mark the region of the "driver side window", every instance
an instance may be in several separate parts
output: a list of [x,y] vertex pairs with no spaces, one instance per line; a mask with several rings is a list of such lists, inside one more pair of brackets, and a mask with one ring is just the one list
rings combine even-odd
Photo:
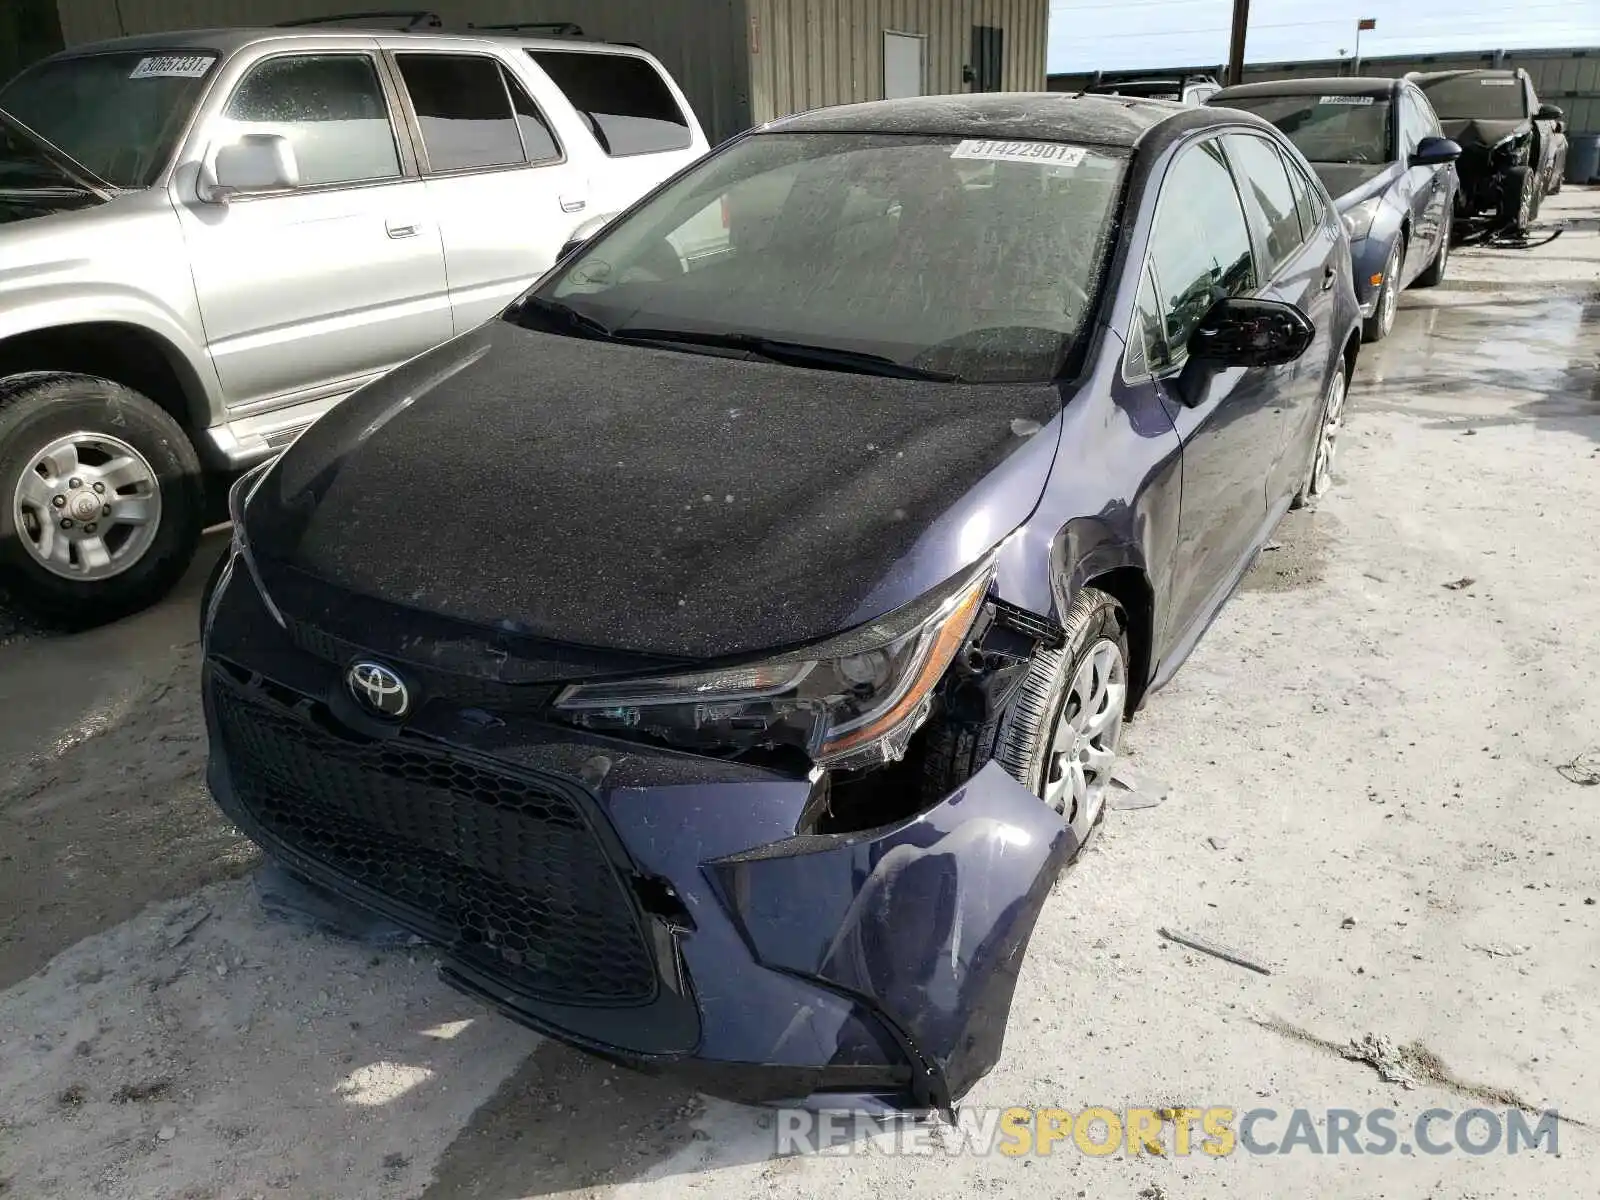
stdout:
[[[1155,295],[1141,291],[1139,308],[1154,308],[1155,329],[1137,328],[1130,336],[1142,351],[1149,371],[1183,362],[1188,340],[1204,315],[1219,298],[1247,295],[1256,289],[1258,278],[1243,207],[1231,174],[1215,140],[1182,150],[1163,181],[1150,241],[1148,261]],[[1135,317],[1136,326],[1148,319],[1143,312]],[[1130,376],[1138,364],[1129,361]]]
[[239,83],[222,115],[223,144],[250,133],[272,133],[287,137],[296,159],[301,186],[310,187],[398,178],[401,170],[389,109],[371,56],[356,53],[278,55],[254,65]]

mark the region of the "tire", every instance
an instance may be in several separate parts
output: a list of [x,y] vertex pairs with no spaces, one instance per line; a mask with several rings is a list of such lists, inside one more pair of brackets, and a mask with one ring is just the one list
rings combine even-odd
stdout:
[[1452,232],[1450,220],[1446,220],[1441,224],[1440,243],[1433,260],[1425,271],[1420,274],[1413,285],[1419,288],[1429,288],[1438,286],[1445,277],[1451,245]]
[[[1105,786],[1109,781],[1129,695],[1129,661],[1126,614],[1114,597],[1091,587],[1080,590],[1063,619],[1066,640],[1060,649],[1039,652],[1012,703],[997,720],[957,746],[947,730],[930,745],[926,765],[928,792],[943,795],[969,777],[991,757],[1044,802],[1055,796],[1054,806],[1068,820],[1081,850],[1104,815]],[[1058,772],[1058,731],[1070,700],[1077,700],[1073,686],[1096,655],[1106,662],[1114,652],[1115,670],[1100,713],[1116,712],[1114,722],[1088,747],[1101,762],[1084,802],[1074,803],[1070,784],[1061,796],[1059,782],[1071,772]],[[1101,757],[1108,746],[1112,757]]]
[[[105,379],[63,373],[35,373],[0,382],[0,583],[13,601],[43,623],[76,630],[108,623],[148,607],[168,593],[188,568],[200,536],[204,498],[203,476],[193,445],[173,418],[139,392]],[[44,513],[68,513],[52,524]]]
[[1383,282],[1373,316],[1364,320],[1362,328],[1362,340],[1366,343],[1379,342],[1392,330],[1398,303],[1399,281],[1404,258],[1405,240],[1403,234],[1398,236],[1386,262]]
[[[1311,455],[1305,478],[1290,504],[1291,509],[1300,509],[1325,495],[1331,488],[1332,478],[1331,473],[1339,435],[1342,430],[1344,408],[1348,390],[1348,381],[1345,364],[1342,357],[1326,389]],[[1324,439],[1328,440],[1324,459]]]
[[1508,170],[1503,184],[1501,202],[1498,216],[1501,227],[1514,237],[1525,237],[1532,222],[1536,206],[1534,191],[1536,187],[1536,176],[1527,166],[1520,166]]

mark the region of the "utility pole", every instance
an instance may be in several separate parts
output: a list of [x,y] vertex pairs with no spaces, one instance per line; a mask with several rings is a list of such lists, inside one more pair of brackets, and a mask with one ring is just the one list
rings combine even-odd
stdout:
[[1232,26],[1227,74],[1225,82],[1226,86],[1236,86],[1242,82],[1249,9],[1249,0],[1233,0]]
[[1376,30],[1376,19],[1364,18],[1358,20],[1356,33],[1353,75],[1360,76],[1362,68],[1362,59],[1360,47],[1362,31]]

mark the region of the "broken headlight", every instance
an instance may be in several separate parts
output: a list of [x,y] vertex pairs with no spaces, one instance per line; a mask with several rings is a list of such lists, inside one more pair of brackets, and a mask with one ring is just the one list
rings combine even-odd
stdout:
[[656,740],[686,749],[732,756],[759,750],[792,750],[804,753],[816,765],[860,767],[897,759],[927,714],[935,688],[973,626],[992,576],[992,563],[875,622],[803,649],[754,663],[687,673],[568,686],[553,705],[567,721],[598,732]]
[[1360,241],[1368,236],[1381,206],[1381,198],[1376,196],[1359,203],[1340,215],[1350,241]]

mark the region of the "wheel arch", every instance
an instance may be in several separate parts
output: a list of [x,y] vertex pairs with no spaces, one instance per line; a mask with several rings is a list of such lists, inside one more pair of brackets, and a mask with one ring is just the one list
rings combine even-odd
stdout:
[[1073,597],[1084,588],[1095,588],[1112,596],[1123,608],[1128,623],[1130,699],[1127,711],[1134,712],[1141,706],[1149,688],[1155,666],[1155,593],[1143,552],[1098,517],[1071,521],[1059,532],[1052,550],[1052,584],[1057,611],[1063,613],[1070,607]]
[[193,435],[210,424],[212,408],[209,393],[198,369],[188,355],[168,337],[146,325],[124,320],[96,320],[52,324],[15,331],[0,337],[0,379],[26,373],[45,371],[95,376],[116,382],[144,394]]

